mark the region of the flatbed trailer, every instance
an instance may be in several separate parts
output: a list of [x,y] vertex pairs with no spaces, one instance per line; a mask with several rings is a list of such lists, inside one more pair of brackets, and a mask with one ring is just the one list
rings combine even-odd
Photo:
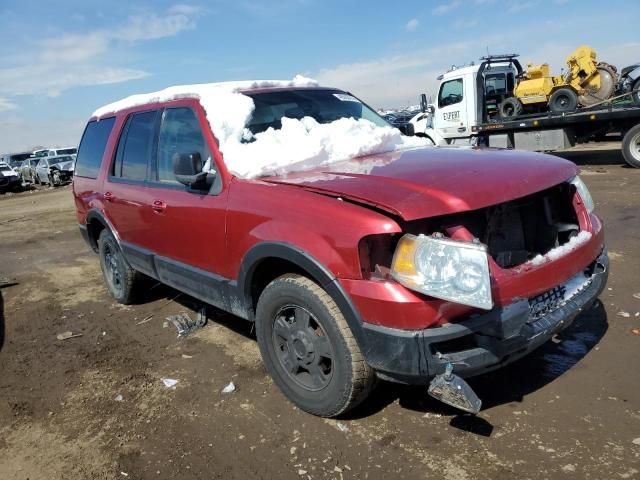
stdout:
[[618,133],[622,138],[621,150],[625,160],[631,167],[640,168],[640,107],[633,104],[620,104],[610,103],[561,114],[548,113],[523,115],[509,121],[498,120],[471,126],[472,134],[478,135],[478,144],[487,146],[540,151],[553,151],[573,146],[580,143],[606,141],[609,134]]

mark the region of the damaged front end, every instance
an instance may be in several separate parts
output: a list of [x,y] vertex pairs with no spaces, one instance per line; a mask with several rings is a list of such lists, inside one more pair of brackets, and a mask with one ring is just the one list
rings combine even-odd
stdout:
[[[422,383],[426,377],[432,379],[430,393],[448,403],[468,411],[473,411],[478,403],[469,387],[455,378],[477,375],[505,365],[527,354],[569,325],[580,312],[590,307],[605,286],[608,275],[608,262],[601,223],[593,213],[593,202],[584,185],[577,178],[523,198],[472,211],[403,223],[402,236],[376,236],[365,239],[361,249],[363,275],[370,281],[369,299],[353,291],[355,304],[365,313],[365,329],[368,335],[368,360],[383,378],[409,383]],[[388,314],[387,307],[394,310],[394,325],[383,317]]]

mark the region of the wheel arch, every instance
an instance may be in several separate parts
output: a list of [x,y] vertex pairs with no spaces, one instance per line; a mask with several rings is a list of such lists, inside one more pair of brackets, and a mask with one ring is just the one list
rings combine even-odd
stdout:
[[120,239],[117,233],[101,211],[92,208],[87,214],[86,219],[86,225],[89,243],[93,251],[97,253],[98,251],[98,239],[102,230],[106,228],[113,234],[118,244],[120,244]]
[[360,316],[356,308],[340,284],[335,275],[310,254],[293,245],[282,242],[262,242],[251,248],[243,257],[238,278],[238,288],[249,314],[249,320],[255,320],[255,307],[261,291],[274,279],[286,273],[297,273],[308,277],[322,287],[336,303],[347,322],[360,347],[364,347],[364,333]]

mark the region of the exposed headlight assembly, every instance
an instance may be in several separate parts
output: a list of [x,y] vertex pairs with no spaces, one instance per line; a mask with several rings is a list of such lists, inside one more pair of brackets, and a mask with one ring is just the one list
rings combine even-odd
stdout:
[[489,310],[493,307],[490,278],[486,246],[479,243],[458,241],[421,235],[417,236],[408,234],[400,239],[393,257],[391,274],[394,279],[408,288],[434,297]]
[[595,205],[592,197],[585,183],[581,180],[579,176],[575,176],[570,182],[573,186],[574,185],[582,200],[585,206],[586,210],[591,213],[595,210]]

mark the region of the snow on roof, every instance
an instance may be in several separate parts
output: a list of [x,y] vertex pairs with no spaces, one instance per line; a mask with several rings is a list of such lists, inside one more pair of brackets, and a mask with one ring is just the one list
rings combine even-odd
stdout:
[[[267,175],[278,175],[299,170],[306,170],[335,163],[353,157],[391,151],[409,147],[424,146],[426,142],[422,139],[403,136],[397,128],[377,126],[371,122],[363,119],[343,118],[327,124],[320,124],[312,118],[295,119],[283,118],[281,130],[270,129],[255,135],[253,143],[242,142],[251,133],[246,129],[255,108],[252,98],[241,92],[246,90],[262,88],[317,87],[318,83],[314,80],[298,75],[291,80],[268,80],[214,83],[176,86],[152,93],[134,95],[99,108],[92,115],[98,119],[113,113],[136,106],[187,98],[199,99],[212,130],[217,139],[228,170],[235,175],[244,178],[254,178]],[[211,159],[207,159],[205,170],[210,169]]]

